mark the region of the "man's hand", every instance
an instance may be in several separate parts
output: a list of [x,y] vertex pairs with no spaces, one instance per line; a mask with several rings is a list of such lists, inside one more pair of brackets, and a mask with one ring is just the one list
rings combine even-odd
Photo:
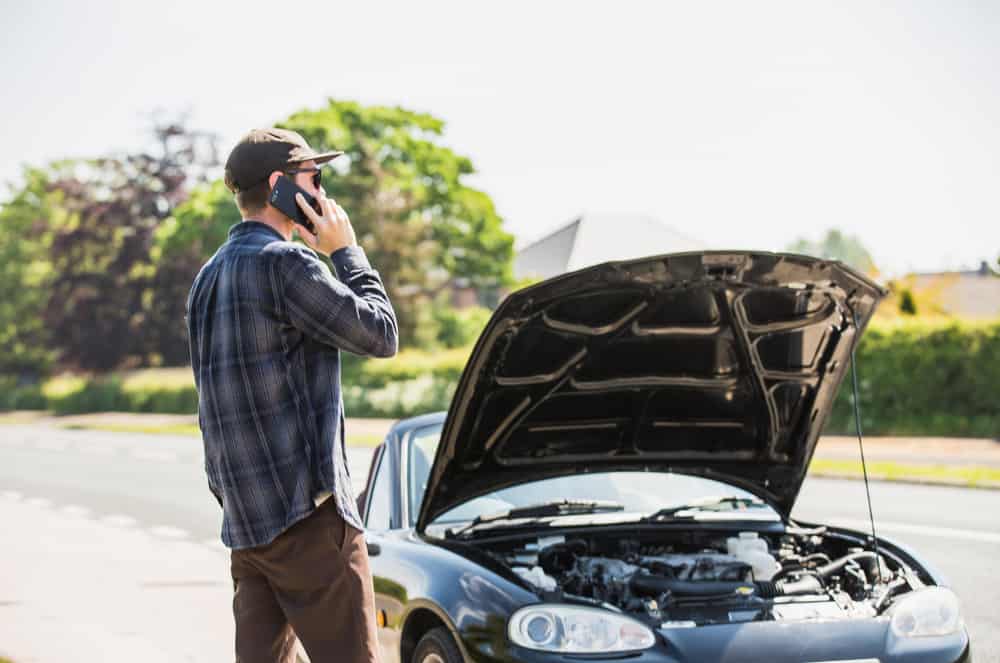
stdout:
[[335,201],[325,196],[318,198],[323,214],[319,214],[307,204],[303,196],[297,192],[295,201],[315,226],[316,234],[312,234],[302,226],[298,226],[299,234],[311,248],[328,256],[343,247],[357,245],[356,236],[347,214]]

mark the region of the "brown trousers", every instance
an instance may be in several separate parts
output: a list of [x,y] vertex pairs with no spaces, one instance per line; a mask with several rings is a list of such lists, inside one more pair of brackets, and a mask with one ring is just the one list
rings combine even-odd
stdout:
[[234,583],[233,607],[236,627],[235,647],[237,663],[295,663],[295,636],[300,639],[312,663],[376,663],[378,658],[373,585],[363,533],[344,522],[331,496],[311,514],[288,529],[267,545],[231,552],[231,572]]

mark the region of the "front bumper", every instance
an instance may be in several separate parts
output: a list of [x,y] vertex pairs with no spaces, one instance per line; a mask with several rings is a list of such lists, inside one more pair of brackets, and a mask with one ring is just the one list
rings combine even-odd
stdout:
[[[526,663],[546,663],[576,661],[626,661],[637,663],[830,663],[838,662],[869,663],[972,663],[968,636],[964,629],[951,636],[903,639],[895,638],[890,632],[887,619],[797,623],[761,622],[704,626],[692,628],[667,628],[657,631],[657,643],[653,648],[638,653],[608,656],[594,655],[562,655],[529,650],[508,644],[507,652],[499,659]],[[490,661],[498,661],[495,650]]]

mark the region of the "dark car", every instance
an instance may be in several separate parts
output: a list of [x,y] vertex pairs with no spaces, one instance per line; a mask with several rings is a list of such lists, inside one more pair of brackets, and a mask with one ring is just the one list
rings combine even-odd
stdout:
[[362,501],[375,587],[383,660],[428,663],[467,661],[588,661],[947,662],[972,660],[957,599],[935,570],[904,546],[859,532],[789,518],[825,420],[851,360],[851,350],[886,291],[839,262],[785,254],[707,251],[609,263],[548,280],[510,295],[494,314],[471,355],[448,412],[399,421],[376,452]]

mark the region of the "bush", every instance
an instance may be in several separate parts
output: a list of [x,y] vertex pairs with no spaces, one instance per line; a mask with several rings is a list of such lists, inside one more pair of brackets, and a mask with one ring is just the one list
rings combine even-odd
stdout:
[[[860,402],[863,432],[871,434],[922,435],[962,435],[1000,437],[1000,322],[962,322],[944,319],[939,321],[903,320],[870,326],[859,345],[857,354]],[[850,373],[842,385],[826,428],[827,432],[854,432]]]
[[[91,378],[69,375],[55,376],[42,386],[18,387],[14,377],[0,377],[0,410],[29,409],[49,409],[59,415],[112,411],[175,414],[197,414],[198,397],[190,367],[172,369],[149,369]],[[391,360],[366,360],[344,352],[342,377],[345,405],[349,416],[378,417],[404,417],[447,408],[469,353],[469,347],[437,352],[404,351]]]
[[403,418],[448,409],[458,381],[432,375],[410,380],[392,382],[379,389],[367,389],[355,385],[345,384],[343,390],[346,416],[362,417]]
[[46,410],[46,399],[39,384],[20,384],[17,378],[13,376],[0,376],[0,411],[23,410]]
[[190,368],[174,369],[150,369],[87,379],[76,376],[59,376],[46,383],[42,390],[47,408],[60,415],[110,411],[176,414],[196,414],[198,399]]
[[[871,324],[858,349],[859,386],[864,433],[875,434],[1000,437],[1000,322],[967,322],[902,319]],[[0,409],[51,409],[60,414],[106,411],[121,411],[194,414],[197,410],[197,395],[189,368],[152,369],[94,379],[69,376],[53,378],[41,386],[20,384],[16,377],[0,377]],[[471,347],[432,352],[408,350],[389,360],[365,360],[344,352],[342,378],[347,416],[399,418],[448,408]],[[852,433],[854,426],[849,373],[839,392],[825,432]]]
[[434,318],[437,328],[437,341],[446,348],[461,348],[471,346],[478,338],[484,329],[491,316],[491,310],[481,307],[473,307],[462,309],[456,309],[452,307],[437,307],[434,311]]
[[429,376],[440,380],[457,382],[471,351],[469,347],[433,352],[407,350],[388,360],[369,360],[345,353],[342,354],[342,383],[346,386],[354,386],[369,390],[382,389],[391,384],[412,381],[422,377]]

